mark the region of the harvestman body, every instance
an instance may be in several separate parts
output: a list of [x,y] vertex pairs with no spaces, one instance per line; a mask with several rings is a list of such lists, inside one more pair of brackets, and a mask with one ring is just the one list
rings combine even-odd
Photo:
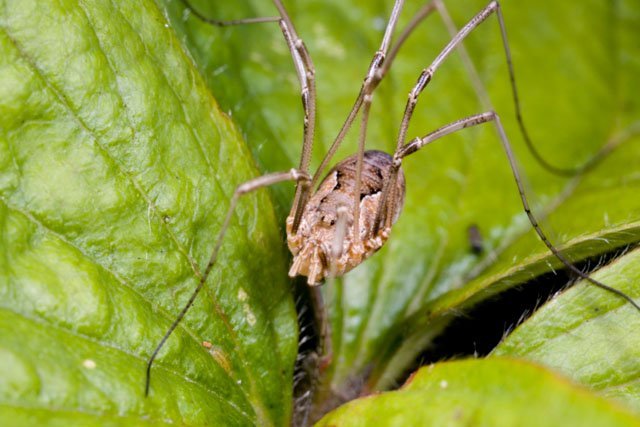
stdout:
[[[493,110],[470,116],[443,126],[424,136],[406,142],[406,133],[419,97],[443,62],[473,30],[494,13],[499,23],[509,74],[518,124],[528,147],[545,168],[556,174],[571,175],[594,166],[593,159],[577,169],[566,169],[550,165],[539,154],[531,142],[522,120],[511,56],[499,3],[492,1],[455,34],[428,68],[423,69],[409,95],[399,130],[395,153],[391,155],[378,151],[365,151],[365,145],[368,119],[373,93],[388,71],[400,47],[418,24],[434,10],[438,10],[445,20],[450,20],[440,0],[434,0],[425,5],[391,45],[392,38],[404,0],[395,0],[380,47],[374,56],[359,93],[347,118],[316,172],[312,175],[308,173],[314,136],[316,113],[315,71],[311,58],[280,0],[272,0],[280,16],[229,21],[209,20],[183,0],[191,12],[203,21],[219,26],[253,23],[278,22],[290,51],[299,81],[304,109],[304,141],[299,167],[286,172],[268,174],[239,185],[234,194],[208,263],[194,292],[152,354],[148,362],[145,395],[149,390],[151,366],[161,348],[192,305],[214,266],[226,232],[239,198],[246,193],[284,181],[296,181],[296,193],[291,211],[286,221],[287,241],[294,258],[288,275],[305,275],[309,285],[318,285],[325,279],[340,276],[357,266],[383,246],[390,235],[392,226],[398,218],[404,201],[405,183],[401,167],[403,159],[428,144],[456,131],[489,122],[493,123],[510,165],[523,207],[535,231],[546,246],[569,270],[594,285],[623,298],[640,312],[640,307],[629,296],[590,277],[577,268],[549,241],[530,209],[516,162],[499,116]],[[357,153],[337,164],[320,183],[320,178],[360,112],[361,116]],[[324,344],[324,351],[330,353],[330,341]]]
[[[375,224],[376,215],[385,181],[389,179],[393,159],[388,153],[373,150],[364,152],[360,183],[360,193],[358,201],[353,198],[357,172],[357,155],[353,155],[336,165],[322,182],[317,191],[310,199],[305,208],[297,232],[293,232],[293,215],[287,218],[287,234],[289,247],[294,257],[289,273],[292,278],[298,275],[307,276],[309,286],[318,284],[331,273],[335,276],[340,276],[357,266],[383,246],[389,236],[390,228],[378,229]],[[398,200],[392,213],[393,223],[397,220],[403,204],[405,189],[404,177],[401,171],[395,187]],[[359,230],[354,234],[354,203],[359,203]],[[345,229],[347,235],[339,236]],[[338,224],[342,216],[343,225]],[[330,272],[331,266],[336,270]],[[333,259],[333,266],[329,264]]]

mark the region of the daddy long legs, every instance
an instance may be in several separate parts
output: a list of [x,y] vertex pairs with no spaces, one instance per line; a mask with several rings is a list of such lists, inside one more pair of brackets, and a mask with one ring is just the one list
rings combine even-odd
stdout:
[[[399,127],[395,153],[386,156],[365,150],[370,103],[374,101],[375,89],[388,71],[401,35],[396,41],[392,36],[400,33],[396,27],[398,14],[403,2],[397,2],[386,26],[385,35],[366,75],[365,82],[345,125],[334,141],[337,148],[350,127],[359,128],[359,148],[357,154],[348,158],[336,169],[331,170],[321,185],[327,187],[322,195],[311,196],[315,187],[322,180],[335,149],[331,148],[318,170],[311,176],[309,169],[315,122],[315,73],[311,57],[297,35],[293,23],[280,3],[275,2],[281,16],[263,21],[279,20],[287,44],[291,53],[301,86],[306,120],[303,155],[296,169],[264,176],[239,187],[232,204],[236,203],[241,195],[284,180],[296,181],[296,196],[287,224],[290,246],[294,254],[291,275],[301,273],[309,278],[310,284],[316,284],[326,277],[345,273],[380,248],[391,233],[391,227],[399,214],[404,191],[400,166],[404,159],[427,144],[455,131],[484,124],[493,125],[513,170],[514,176],[524,207],[533,227],[546,245],[565,265],[581,278],[585,276],[550,242],[530,211],[524,188],[499,115],[490,110],[455,121],[413,140],[407,138],[410,120],[419,98],[439,68],[464,39],[491,15],[497,15],[502,36],[506,37],[498,3],[492,2],[469,22],[430,65],[426,60],[425,68],[412,91]],[[223,245],[224,231],[232,217],[232,207],[226,218],[201,285],[205,283],[208,271],[214,266],[217,253]],[[591,283],[615,294],[637,307],[631,299],[602,283]],[[424,8],[436,10],[437,1]],[[504,48],[510,65],[508,46],[505,40]],[[179,318],[183,316],[192,301],[189,301]],[[516,101],[517,115],[521,115]],[[323,232],[327,234],[321,238],[317,236]],[[513,85],[513,72],[509,69]]]

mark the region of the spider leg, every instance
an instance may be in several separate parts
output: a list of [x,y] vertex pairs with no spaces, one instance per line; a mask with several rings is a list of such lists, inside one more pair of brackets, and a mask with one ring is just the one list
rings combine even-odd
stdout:
[[[557,166],[547,161],[533,143],[524,121],[520,99],[516,81],[515,73],[505,25],[499,2],[495,1],[495,11],[500,29],[500,34],[507,64],[516,120],[521,134],[528,149],[537,162],[550,173],[561,176],[570,177],[589,171],[603,159],[608,154],[608,150],[604,147],[582,164],[577,166],[569,167]],[[435,10],[439,13],[452,38],[456,37],[458,31],[443,1],[439,0],[433,0],[418,11],[412,20],[404,29],[392,47],[381,71],[382,77],[388,72],[401,47],[418,25]],[[464,45],[460,43],[457,48],[471,81],[483,109],[489,110],[493,108],[477,71]]]
[[[276,17],[262,17],[231,20],[219,20],[211,19],[203,15],[194,8],[188,0],[181,0],[190,11],[201,20],[210,24],[222,27],[227,26],[271,22],[278,22],[290,52],[301,88],[301,96],[304,112],[303,145],[298,171],[303,174],[308,173],[314,140],[316,119],[316,101],[315,70],[312,60],[304,43],[298,35],[292,22],[281,0],[272,0],[280,15]],[[297,181],[294,200],[290,214],[294,218],[293,233],[297,231],[302,213],[310,195],[312,186],[306,181]]]
[[191,4],[190,0],[180,0],[184,5],[189,12],[195,16],[200,20],[211,25],[216,26],[222,27],[240,25],[259,23],[274,22],[278,22],[281,18],[276,16],[272,17],[261,17],[247,18],[231,20],[219,20],[207,17],[203,14]]
[[441,127],[421,138],[417,138],[399,148],[394,154],[393,169],[397,172],[401,165],[403,159],[409,155],[414,153],[426,145],[447,135],[465,128],[491,122],[495,125],[499,138],[505,153],[517,187],[523,208],[532,226],[539,237],[552,254],[567,268],[581,278],[602,289],[624,299],[640,312],[640,306],[630,296],[619,290],[611,287],[591,277],[580,270],[550,241],[538,222],[530,207],[526,194],[517,162],[499,117],[495,112],[491,111],[464,118]]
[[[396,27],[399,15],[405,0],[396,0],[386,27],[384,35],[380,46],[374,55],[357,97],[348,115],[339,132],[313,176],[311,184],[312,189],[317,184],[333,156],[342,142],[360,110],[365,102],[371,103],[371,96],[379,84],[383,77],[381,71],[391,43],[391,37]],[[361,151],[358,156],[363,156]]]
[[[545,160],[532,143],[523,120],[513,64],[504,21],[499,2],[493,0],[461,29],[457,31],[442,0],[434,0],[419,11],[414,18],[407,26],[392,49],[382,73],[386,73],[401,46],[418,24],[435,9],[439,12],[453,37],[431,65],[422,72],[416,84],[409,95],[397,141],[396,154],[401,153],[400,159],[409,154],[406,150],[411,150],[408,145],[403,147],[408,127],[419,96],[428,84],[440,65],[454,49],[458,50],[469,73],[481,104],[491,109],[491,104],[471,60],[462,43],[468,34],[488,18],[492,13],[496,13],[508,69],[517,123],[529,150],[537,161],[547,170],[557,175],[570,176],[587,172],[611,152],[611,147],[607,144],[585,163],[573,168],[563,168],[552,165]],[[619,295],[640,309],[628,296],[620,292],[592,279],[580,271],[560,252],[552,245],[543,232],[529,208],[520,177],[516,179],[522,201],[530,221],[540,238],[554,255],[573,272],[597,286]],[[376,217],[374,233],[383,227],[391,228],[391,216],[388,212],[394,212],[396,197],[393,193],[398,169],[394,167],[391,172],[391,176],[385,186]],[[519,174],[505,135],[503,143],[507,152],[514,175]],[[499,119],[496,115],[494,121],[501,131],[502,128]],[[470,119],[464,123],[465,127],[476,124]]]
[[147,396],[150,388],[150,381],[151,367],[159,352],[173,332],[177,327],[193,304],[199,293],[202,289],[210,273],[216,262],[223,240],[240,197],[256,190],[286,181],[309,181],[310,178],[307,173],[303,173],[295,169],[289,170],[291,171],[267,174],[251,180],[242,184],[237,187],[232,197],[222,226],[219,232],[213,249],[208,262],[200,278],[197,286],[192,293],[189,299],[153,351],[147,362],[145,388],[145,396]]
[[[314,319],[319,337],[319,353],[320,357],[318,365],[321,371],[325,369],[330,365],[333,355],[333,344],[331,336],[331,326],[328,312],[320,286],[312,286],[310,289],[311,300],[313,305]],[[340,205],[337,209],[337,215],[334,239],[327,254],[327,261],[329,269],[326,286],[331,292],[335,286],[335,279],[337,275],[337,265],[343,254],[344,243],[347,235],[347,228],[348,208]]]
[[[362,109],[361,123],[358,142],[355,183],[353,193],[354,219],[353,226],[354,245],[358,246],[361,242],[361,236],[359,232],[360,203],[360,196],[361,180],[368,122],[373,93],[385,75],[385,58],[390,47],[391,40],[403,2],[396,0],[390,18],[387,24],[381,45],[374,56],[358,96],[349,114],[338,135],[332,144],[315,174],[312,183],[312,188],[317,180],[342,141],[360,109]],[[429,14],[432,9],[428,4],[414,19],[416,25]],[[403,33],[407,38],[412,30],[410,23],[408,32]],[[402,38],[397,45],[402,45]]]
[[[492,14],[499,10],[499,5],[497,1],[492,1],[470,20],[449,42],[438,55],[428,68],[423,69],[419,76],[415,85],[409,94],[399,131],[396,147],[396,151],[399,151],[404,144],[406,139],[406,135],[410,121],[416,106],[419,96],[431,80],[437,70],[444,61],[459,44],[476,28]],[[387,228],[391,228],[392,215],[387,215],[388,212],[395,212],[395,205],[396,201],[395,190],[395,185],[397,177],[398,169],[392,168],[391,174],[384,187],[380,205],[377,212],[375,223],[376,226],[372,233],[375,233],[382,227]]]
[[[281,1],[282,0],[273,0],[273,1],[281,16],[279,23],[285,39],[290,50],[301,87],[301,96],[304,112],[303,146],[299,166],[299,170],[303,173],[308,173],[314,140],[316,119],[316,101],[315,70],[312,60],[304,43],[298,35],[292,22]],[[307,181],[303,182],[299,181],[297,185],[294,200],[290,214],[294,218],[292,230],[295,234],[298,228],[302,214],[308,200],[312,186]]]
[[[335,286],[335,279],[337,275],[337,266],[339,259],[343,256],[344,243],[347,235],[348,223],[347,225],[348,209],[346,206],[338,206],[335,230],[336,230],[328,258],[329,266],[329,274],[327,280],[327,286],[332,292]],[[324,305],[316,311],[316,314],[320,333],[322,356],[320,363],[321,369],[329,365],[333,355],[333,348],[331,336],[331,328],[328,313]],[[319,287],[314,287],[313,291],[317,292],[321,296]]]
[[[524,140],[526,146],[534,158],[544,169],[553,174],[566,177],[571,177],[589,171],[605,157],[609,153],[604,147],[582,164],[577,166],[568,167],[564,166],[558,166],[551,163],[543,156],[533,143],[525,125],[522,113],[522,109],[516,82],[515,73],[504,20],[499,3],[497,2],[496,15],[500,29],[500,33],[508,69],[516,120],[521,134]],[[472,79],[473,85],[481,101],[481,104],[484,109],[493,109],[476,70],[468,54],[461,44],[459,50],[466,68],[470,74]],[[457,30],[442,0],[434,0],[437,8],[452,36],[456,34]]]

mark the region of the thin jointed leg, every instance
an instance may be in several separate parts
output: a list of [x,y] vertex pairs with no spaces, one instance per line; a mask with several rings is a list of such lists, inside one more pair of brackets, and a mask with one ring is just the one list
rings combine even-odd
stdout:
[[[573,175],[584,172],[591,168],[610,151],[605,147],[581,167],[569,169],[557,168],[545,161],[539,154],[531,142],[523,122],[513,66],[503,17],[498,1],[492,1],[459,31],[453,37],[428,68],[421,73],[416,84],[409,95],[399,132],[394,160],[394,166],[385,185],[376,217],[374,233],[383,228],[390,228],[392,217],[389,213],[395,211],[396,196],[394,192],[396,187],[395,183],[402,158],[418,149],[429,142],[454,131],[488,121],[493,120],[497,127],[517,183],[523,205],[532,225],[543,242],[555,256],[573,272],[597,286],[619,295],[631,303],[640,311],[639,306],[625,294],[591,278],[580,271],[555,248],[549,241],[532,214],[527,201],[511,149],[498,116],[492,112],[470,117],[443,127],[426,137],[405,145],[406,133],[419,96],[431,80],[435,72],[453,50],[460,47],[464,39],[493,13],[496,13],[500,29],[503,46],[508,67],[517,121],[528,148],[541,165],[551,172],[561,175]],[[392,51],[391,59],[395,58],[395,53],[415,26],[431,12],[431,3],[423,8],[409,25]],[[439,10],[449,28],[452,23],[441,0],[434,0],[435,7]],[[466,57],[467,68],[471,64]],[[464,60],[467,52],[462,51]]]
[[221,27],[241,25],[250,24],[272,22],[278,22],[281,18],[276,16],[272,17],[264,17],[246,18],[231,20],[219,20],[210,18],[205,16],[197,9],[193,6],[189,0],[180,0],[185,6],[188,11],[194,15],[200,20],[211,25]]
[[[334,238],[329,255],[329,273],[326,285],[331,293],[335,288],[335,279],[337,275],[337,265],[339,260],[343,254],[344,243],[347,235],[348,226],[347,222],[348,214],[348,208],[345,206],[338,206]],[[320,368],[323,369],[331,362],[333,354],[333,349],[330,319],[326,308],[326,304],[317,304],[317,300],[322,300],[322,295],[319,287],[313,287],[312,292],[316,293],[315,309],[316,321],[320,337],[320,347],[321,351]]]
[[[588,171],[598,163],[607,153],[603,151],[597,153],[583,164],[575,167],[563,167],[554,165],[544,158],[533,143],[524,122],[516,81],[513,62],[507,35],[506,27],[499,2],[495,0],[495,11],[499,27],[502,44],[508,71],[516,119],[521,134],[529,151],[539,164],[549,172],[561,176],[570,177]],[[483,108],[492,108],[489,99],[470,58],[463,45],[461,43],[458,47],[465,67],[469,73],[474,87],[479,98]],[[442,0],[434,0],[437,9],[444,21],[453,39],[457,31],[453,22]]]
[[[449,42],[438,55],[428,68],[424,69],[420,74],[415,85],[409,94],[399,131],[396,147],[396,151],[399,151],[406,141],[406,134],[419,97],[429,83],[440,66],[451,53],[467,36],[493,13],[497,11],[499,14],[499,5],[497,1],[492,1],[470,20]],[[393,216],[388,213],[396,211],[396,206],[397,198],[395,193],[398,168],[392,168],[389,178],[384,187],[380,205],[376,214],[375,227],[372,233],[377,233],[379,229],[390,229]]]
[[[291,55],[301,88],[301,97],[304,111],[303,146],[298,170],[303,174],[308,174],[314,140],[316,120],[316,102],[315,69],[311,58],[302,39],[299,37],[289,16],[280,0],[272,0],[280,15],[279,17],[264,17],[229,20],[218,20],[207,18],[195,9],[188,0],[181,0],[190,11],[202,21],[219,27],[238,25],[271,22],[278,22]],[[291,212],[294,218],[293,231],[297,230],[302,213],[312,187],[309,183],[298,181]]]
[[[452,36],[451,40],[428,69],[424,70],[412,92],[406,108],[397,143],[397,148],[404,144],[408,125],[419,94],[429,82],[442,61],[446,58],[453,49],[457,48],[468,71],[481,104],[486,108],[490,108],[490,102],[471,60],[462,43],[463,39],[492,13],[496,12],[508,70],[516,118],[519,128],[527,147],[537,161],[547,170],[557,175],[570,176],[585,172],[593,167],[609,153],[605,146],[594,156],[581,166],[570,168],[557,167],[545,160],[532,143],[522,117],[521,108],[513,64],[504,21],[499,2],[492,1],[466,25],[461,30],[457,31],[442,1],[434,0],[422,8],[404,30],[392,49],[382,71],[383,76],[388,70],[401,46],[411,33],[434,9],[438,11]],[[390,225],[386,213],[394,208],[382,205],[376,222],[380,227]],[[394,198],[392,194],[385,194],[384,200],[393,202]],[[394,185],[390,185],[386,192],[393,192]],[[392,176],[391,184],[397,179]],[[417,96],[412,100],[413,95]]]
[[319,181],[323,177],[323,173],[330,161],[342,142],[361,108],[367,95],[371,96],[381,81],[383,77],[382,69],[391,43],[391,38],[397,24],[399,15],[404,3],[404,0],[396,0],[386,27],[384,35],[380,47],[374,56],[371,62],[365,78],[354,104],[340,130],[315,173],[314,173],[311,186],[314,187]]
[[[273,0],[273,1],[281,16],[279,23],[293,59],[294,64],[301,88],[301,96],[304,112],[303,139],[303,146],[299,166],[299,170],[303,173],[308,174],[315,134],[316,116],[316,101],[315,70],[312,60],[304,43],[298,35],[292,22],[281,1],[282,0]],[[297,184],[291,214],[294,219],[292,229],[295,234],[299,226],[301,217],[313,187],[306,182]]]
[[393,165],[394,169],[399,169],[403,159],[428,144],[456,131],[488,122],[493,122],[497,130],[502,145],[505,152],[518,190],[522,205],[531,224],[541,240],[554,256],[571,271],[583,279],[598,287],[626,300],[636,309],[640,312],[640,306],[631,297],[619,290],[611,287],[591,277],[580,270],[558,249],[552,244],[540,226],[530,207],[524,188],[517,163],[509,142],[499,117],[495,112],[490,111],[465,118],[442,127],[421,138],[416,138],[395,152]]
[[225,234],[228,228],[239,198],[247,193],[285,181],[310,181],[310,176],[295,169],[289,171],[269,174],[253,179],[238,186],[230,200],[230,204],[210,257],[208,262],[201,276],[198,284],[189,299],[165,334],[152,353],[147,363],[145,387],[145,397],[149,393],[151,367],[160,350],[184,317],[193,304],[199,293],[202,289],[217,259],[218,254],[222,245]]

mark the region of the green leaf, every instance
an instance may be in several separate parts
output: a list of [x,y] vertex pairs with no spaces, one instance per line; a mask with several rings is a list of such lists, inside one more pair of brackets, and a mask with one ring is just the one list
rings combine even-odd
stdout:
[[[623,300],[608,298],[608,293],[582,282],[549,302],[507,337],[492,353],[497,356],[520,357],[545,365],[570,377],[575,381],[597,390],[599,394],[617,399],[640,412],[640,380],[638,376],[640,353],[640,338],[634,332],[640,328],[640,318],[637,311]],[[637,285],[640,281],[640,249],[636,249],[617,260],[612,264],[599,270],[593,277],[618,289],[635,298],[640,296]]]
[[[326,379],[333,390],[347,394],[354,381],[371,390],[391,387],[427,345],[458,313],[508,288],[525,282],[560,265],[534,234],[524,214],[511,173],[491,124],[448,137],[404,161],[408,193],[404,210],[385,248],[350,274],[334,289],[324,289],[333,318],[334,358]],[[562,179],[545,172],[526,150],[513,117],[513,105],[498,25],[494,16],[471,34],[465,43],[518,156],[535,210],[550,238],[577,261],[640,239],[640,205],[637,166],[640,162],[638,79],[640,72],[640,5],[634,1],[591,0],[584,2],[560,3],[547,0],[527,0],[502,2],[526,123],[537,147],[553,164],[569,167],[584,164],[610,142],[617,148],[593,169],[572,179]],[[302,134],[302,115],[297,84],[289,55],[277,25],[265,24],[215,29],[185,12],[181,3],[169,2],[169,12],[212,89],[242,127],[255,156],[265,172],[286,169],[297,164]],[[317,1],[285,3],[314,60],[319,94],[319,125],[314,160],[316,165],[348,113],[374,52],[378,47],[392,2]],[[418,76],[450,38],[440,18],[434,15],[418,28],[394,64],[390,75],[375,94],[367,147],[392,151],[407,94]],[[445,123],[484,110],[460,58],[453,54],[434,78],[418,104],[408,138],[425,134]],[[221,20],[277,14],[267,1],[250,1],[239,3],[194,2],[201,13]],[[460,27],[488,2],[478,0],[467,2],[445,2],[456,24]],[[479,256],[471,252],[466,229],[475,223],[483,236],[484,253]],[[276,192],[281,218],[288,210],[292,191],[284,187]],[[352,133],[335,161],[355,151],[356,131]],[[399,27],[407,22],[422,2],[407,2]]]
[[1,0],[0,5],[0,239],[0,425],[154,424],[283,425],[290,419],[293,365],[296,352],[296,316],[286,276],[287,267],[273,210],[265,191],[241,200],[216,267],[196,304],[162,350],[152,371],[151,394],[144,398],[145,361],[194,289],[208,259],[235,186],[258,175],[251,157],[230,120],[220,112],[208,89],[155,2],[116,2],[63,0],[55,2]]
[[316,426],[390,426],[411,425],[434,426],[548,426],[569,425],[592,426],[638,426],[638,420],[614,404],[572,384],[564,378],[536,365],[512,359],[495,358],[484,360],[471,360],[441,363],[420,369],[400,390],[362,398],[345,405],[323,418]]

